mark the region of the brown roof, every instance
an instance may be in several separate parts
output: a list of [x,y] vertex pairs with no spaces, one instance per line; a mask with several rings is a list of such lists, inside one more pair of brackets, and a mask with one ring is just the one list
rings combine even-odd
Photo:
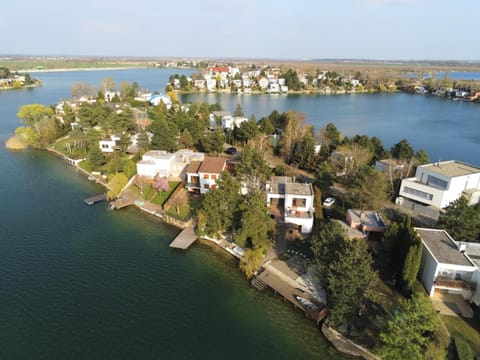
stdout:
[[188,173],[197,173],[199,169],[202,162],[200,161],[191,161],[187,168],[185,172]]
[[198,173],[213,173],[218,174],[222,172],[225,168],[226,164],[226,158],[218,157],[205,157],[198,170]]

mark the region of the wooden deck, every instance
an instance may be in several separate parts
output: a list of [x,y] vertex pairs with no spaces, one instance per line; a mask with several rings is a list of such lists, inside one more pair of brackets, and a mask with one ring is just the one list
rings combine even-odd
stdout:
[[92,205],[106,200],[106,194],[102,194],[95,196],[84,199],[84,202],[88,205]]
[[194,243],[197,238],[197,235],[195,234],[193,226],[188,226],[188,227],[181,231],[173,241],[170,245],[170,247],[184,250]]

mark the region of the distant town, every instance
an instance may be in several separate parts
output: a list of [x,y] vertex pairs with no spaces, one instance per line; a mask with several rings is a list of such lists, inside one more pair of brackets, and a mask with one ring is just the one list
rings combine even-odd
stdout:
[[[417,93],[428,93],[477,102],[477,89],[448,79],[397,79],[373,77],[372,71],[350,74],[324,69],[309,73],[281,67],[249,65],[246,69],[215,63],[190,76],[173,74],[163,94],[141,89],[137,83],[123,82],[117,85],[112,78],[104,78],[99,89],[85,82],[72,86],[72,98],[50,106],[35,104],[23,105],[17,113],[23,124],[6,143],[9,149],[35,148],[51,150],[91,179],[105,186],[111,210],[134,206],[183,229],[170,246],[185,250],[197,239],[221,248],[239,260],[239,267],[254,287],[260,290],[270,289],[310,317],[339,351],[369,359],[384,358],[445,358],[452,338],[458,353],[476,351],[462,333],[453,332],[449,317],[479,318],[480,299],[480,166],[457,159],[431,163],[426,151],[412,148],[407,138],[387,149],[379,138],[362,135],[347,137],[330,122],[316,133],[300,113],[274,111],[263,118],[246,117],[239,103],[233,113],[224,110],[218,104],[180,103],[177,91],[195,91],[281,94],[295,92],[346,93],[408,90]],[[183,67],[199,65],[186,62]]]

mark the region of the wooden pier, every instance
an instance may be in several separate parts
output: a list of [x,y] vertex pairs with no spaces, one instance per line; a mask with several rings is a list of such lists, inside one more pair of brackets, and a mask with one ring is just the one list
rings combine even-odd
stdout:
[[91,205],[95,204],[99,202],[102,202],[106,200],[106,194],[101,194],[96,196],[95,196],[84,199],[84,201],[87,205]]
[[194,243],[197,238],[197,236],[194,231],[194,227],[192,226],[188,226],[188,227],[182,230],[173,241],[170,245],[170,247],[184,250]]

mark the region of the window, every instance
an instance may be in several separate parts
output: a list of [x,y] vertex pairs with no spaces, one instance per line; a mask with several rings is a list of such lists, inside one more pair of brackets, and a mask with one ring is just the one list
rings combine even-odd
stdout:
[[216,180],[217,179],[217,175],[213,174],[212,176],[211,174],[211,179]]
[[427,185],[441,189],[447,189],[448,185],[448,182],[433,176],[429,175],[427,177]]
[[203,188],[204,186],[204,189],[209,189],[210,187],[210,185],[208,184],[204,184]]
[[293,198],[292,201],[292,206],[295,207],[302,207],[302,208],[306,207],[306,199],[302,198]]
[[422,198],[426,200],[431,200],[433,199],[433,195],[425,192],[408,187],[404,187],[404,192],[411,195]]
[[203,179],[209,179],[209,175],[208,174],[204,174],[203,177]]

